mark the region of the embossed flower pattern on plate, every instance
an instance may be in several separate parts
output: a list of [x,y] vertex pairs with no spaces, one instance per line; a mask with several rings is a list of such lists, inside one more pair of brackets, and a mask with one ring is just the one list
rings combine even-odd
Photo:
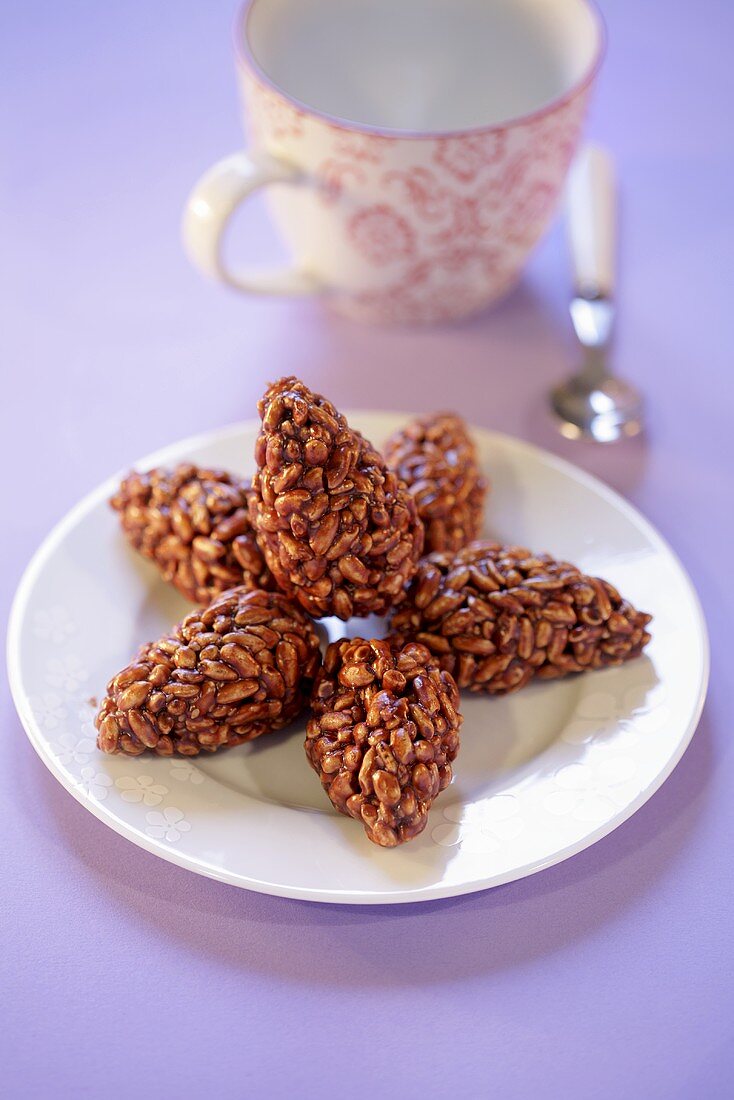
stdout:
[[144,774],[137,776],[124,776],[115,780],[115,786],[120,790],[122,799],[130,803],[142,803],[148,806],[154,806],[159,804],[168,792],[168,788],[155,782],[152,776]]
[[518,818],[518,803],[516,797],[509,795],[499,795],[471,805],[453,804],[443,809],[443,817],[446,823],[434,826],[430,834],[435,843],[447,847],[458,845],[465,851],[480,853],[494,852],[520,835],[524,827],[524,822]]
[[63,695],[56,691],[45,691],[33,697],[31,701],[32,708],[40,725],[45,731],[52,733],[61,728],[66,719],[68,711]]
[[76,631],[76,624],[67,609],[60,605],[55,605],[49,608],[37,611],[34,617],[33,631],[36,637],[55,645],[62,645]]
[[58,737],[54,743],[59,763],[65,766],[72,764],[86,764],[96,749],[95,738],[84,733],[80,736],[73,732],[64,730]]
[[97,801],[101,801],[107,798],[109,791],[112,786],[112,780],[109,775],[98,771],[93,765],[87,765],[81,769],[78,785],[89,797]]
[[50,659],[47,664],[46,677],[46,683],[52,688],[67,694],[76,694],[88,678],[88,671],[77,655],[73,653],[65,653],[61,655]]
[[586,745],[592,742],[600,743],[613,738],[618,747],[630,747],[641,737],[661,730],[669,720],[669,711],[663,700],[662,687],[658,684],[645,680],[626,689],[620,694],[602,691],[592,691],[584,694],[577,707],[573,719],[562,732],[562,740],[571,745]]
[[180,809],[173,807],[168,807],[161,812],[153,811],[146,814],[147,827],[145,831],[149,837],[156,839],[163,839],[169,842],[174,843],[181,839],[182,835],[190,831],[191,826]]
[[201,784],[204,780],[204,774],[187,760],[180,758],[172,761],[170,773],[172,777],[182,782],[189,782],[195,785]]
[[619,807],[630,801],[630,787],[634,788],[637,766],[631,757],[614,756],[591,763],[573,763],[558,769],[552,781],[556,789],[547,794],[543,802],[544,808],[553,815],[562,816],[569,815],[578,821],[591,824],[601,824],[609,819]]

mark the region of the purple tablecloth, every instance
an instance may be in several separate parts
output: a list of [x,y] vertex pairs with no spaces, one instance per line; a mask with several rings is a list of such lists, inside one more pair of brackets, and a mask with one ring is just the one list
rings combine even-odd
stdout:
[[[232,2],[27,3],[5,9],[4,72],[2,204],[3,403],[2,606],[6,611],[26,561],[50,527],[81,496],[116,469],[169,441],[250,415],[266,380],[293,371],[343,406],[429,410],[450,404],[476,422],[533,440],[604,478],[648,515],[678,551],[700,591],[713,641],[713,683],[700,729],[672,778],[636,816],[592,849],[545,873],[489,892],[422,906],[365,909],[311,905],[244,892],[194,876],[141,851],[107,829],[65,793],[35,756],[3,687],[0,794],[2,920],[0,1058],[3,1092],[10,1096],[280,1096],[719,1097],[732,1089],[734,756],[727,679],[732,659],[732,304],[732,149],[730,121],[734,8],[720,0],[606,1],[611,47],[588,129],[618,156],[623,205],[618,366],[643,386],[650,402],[648,438],[607,449],[563,442],[545,416],[545,391],[574,361],[567,314],[568,264],[558,227],[538,250],[522,286],[493,314],[454,329],[395,331],[361,329],[305,303],[245,300],[200,280],[182,256],[178,234],[181,203],[200,170],[241,141],[228,36]],[[265,260],[278,250],[255,205],[241,220],[242,247]]]

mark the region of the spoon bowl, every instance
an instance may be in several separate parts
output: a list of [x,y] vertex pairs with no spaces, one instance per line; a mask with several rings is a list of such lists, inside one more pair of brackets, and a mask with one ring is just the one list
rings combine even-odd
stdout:
[[559,430],[567,439],[587,438],[600,443],[614,442],[622,438],[636,436],[642,431],[644,404],[642,396],[635,387],[621,379],[607,374],[590,385],[582,373],[572,377],[551,391],[552,408],[559,419]]

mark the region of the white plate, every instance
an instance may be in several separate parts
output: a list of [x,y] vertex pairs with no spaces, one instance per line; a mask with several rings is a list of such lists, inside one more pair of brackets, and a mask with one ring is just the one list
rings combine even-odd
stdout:
[[[9,676],[17,708],[34,749],[58,780],[98,818],[142,848],[198,873],[262,892],[327,902],[374,903],[409,902],[458,895],[516,879],[557,863],[596,842],[635,812],[668,777],[693,735],[704,700],[708,674],[708,640],[697,597],[678,560],[656,531],[621,497],[573,466],[515,439],[476,430],[482,462],[494,485],[487,509],[487,531],[498,538],[549,551],[611,581],[637,606],[654,614],[652,643],[643,657],[623,667],[530,686],[509,699],[463,697],[464,724],[455,780],[435,803],[425,834],[401,848],[383,851],[368,842],[358,824],[333,812],[303,754],[303,721],[289,731],[211,756],[194,759],[107,757],[95,750],[92,696],[102,696],[108,677],[125,665],[140,643],[157,636],[188,608],[126,544],[106,501],[116,482],[106,483],[80,503],[52,532],[30,563],[17,594],[9,630]],[[140,468],[187,459],[251,474],[256,422],[179,443],[141,461]],[[359,413],[349,420],[378,446],[404,419],[395,414]],[[349,624],[351,633],[382,629],[382,622]],[[343,623],[326,623],[332,638],[344,632]]]

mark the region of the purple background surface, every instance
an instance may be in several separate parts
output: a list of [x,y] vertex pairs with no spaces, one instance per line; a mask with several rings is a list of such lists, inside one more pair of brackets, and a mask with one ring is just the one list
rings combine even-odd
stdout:
[[[713,643],[713,684],[700,728],[673,777],[635,817],[598,845],[553,870],[490,892],[418,907],[324,907],[260,896],[196,877],[137,849],[101,825],[58,786],[29,747],[3,684],[0,777],[0,834],[3,838],[0,1060],[5,1095],[212,1096],[478,1096],[689,1097],[730,1095],[734,1073],[732,875],[734,760],[730,679],[734,609],[730,559],[734,457],[731,300],[733,142],[731,136],[733,6],[726,0],[606,1],[611,47],[588,128],[618,156],[623,202],[618,366],[645,387],[650,403],[648,438],[608,449],[565,443],[545,416],[545,390],[575,359],[567,316],[568,266],[559,227],[544,241],[519,289],[495,313],[457,328],[408,331],[358,328],[307,303],[245,300],[200,280],[182,256],[177,230],[183,200],[200,170],[241,143],[229,35],[232,1],[128,0],[124,4],[24,2],[3,9],[2,180],[3,426],[2,607],[6,614],[20,573],[42,537],[75,501],[116,469],[172,440],[249,416],[266,380],[293,371],[343,406],[431,410],[449,403],[478,423],[532,439],[604,478],[638,505],[677,549],[701,593]],[[250,255],[268,259],[278,248],[254,205],[239,226]]]

